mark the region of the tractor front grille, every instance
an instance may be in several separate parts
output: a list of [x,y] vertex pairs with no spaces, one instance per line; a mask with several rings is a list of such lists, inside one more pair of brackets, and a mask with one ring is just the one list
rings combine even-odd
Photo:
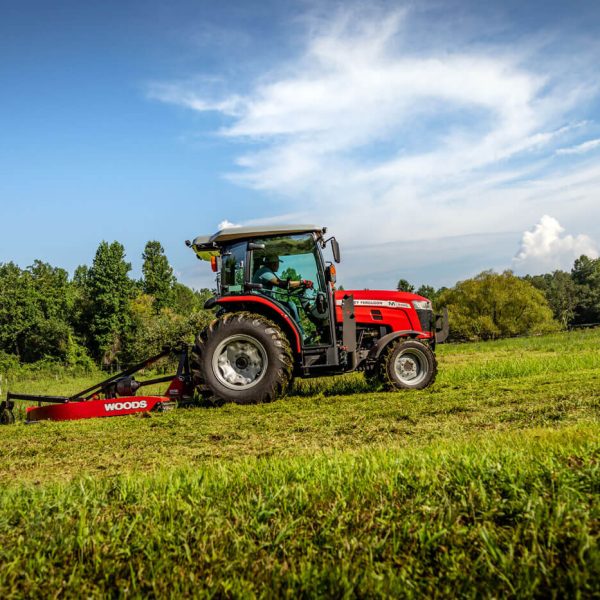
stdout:
[[429,309],[416,309],[420,324],[423,332],[429,332],[433,330],[435,325],[434,320],[434,315],[433,310]]

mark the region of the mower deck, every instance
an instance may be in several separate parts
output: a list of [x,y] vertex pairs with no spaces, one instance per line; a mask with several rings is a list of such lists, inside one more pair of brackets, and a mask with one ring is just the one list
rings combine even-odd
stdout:
[[[9,424],[15,421],[13,410],[15,401],[37,402],[37,406],[26,407],[26,422],[31,423],[45,420],[62,421],[127,415],[155,411],[159,412],[183,405],[190,405],[193,401],[193,385],[190,372],[188,347],[184,345],[179,354],[179,364],[176,374],[144,381],[137,381],[132,375],[173,352],[168,348],[159,354],[143,361],[91,387],[70,396],[57,396],[22,394],[7,392],[6,400],[0,402],[0,424]],[[136,396],[136,391],[141,387],[166,382],[170,383],[164,395],[152,395]]]
[[160,411],[174,407],[177,403],[165,396],[132,396],[113,399],[102,399],[41,406],[26,408],[27,416],[26,422],[30,423],[45,420],[61,421],[116,416],[121,416],[145,412]]

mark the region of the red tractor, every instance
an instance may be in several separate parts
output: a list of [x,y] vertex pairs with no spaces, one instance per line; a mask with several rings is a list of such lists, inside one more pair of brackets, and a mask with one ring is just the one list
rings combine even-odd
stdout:
[[200,259],[210,261],[216,276],[216,296],[206,303],[205,308],[218,307],[217,319],[197,336],[191,359],[191,372],[194,384],[205,397],[216,403],[231,402],[242,404],[269,402],[285,394],[293,378],[326,376],[361,370],[369,378],[378,380],[390,389],[424,389],[434,382],[437,370],[434,345],[445,340],[448,334],[447,313],[435,317],[430,300],[412,293],[388,291],[354,290],[335,290],[336,272],[333,263],[324,261],[322,250],[329,245],[335,262],[340,263],[340,249],[334,237],[325,240],[326,228],[309,225],[284,225],[276,227],[240,227],[223,229],[211,236],[201,236],[187,243]]

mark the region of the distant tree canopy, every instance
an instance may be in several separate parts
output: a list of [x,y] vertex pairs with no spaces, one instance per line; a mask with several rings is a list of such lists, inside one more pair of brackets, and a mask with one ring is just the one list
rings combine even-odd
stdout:
[[111,363],[120,352],[123,336],[130,324],[129,303],[134,294],[134,285],[128,274],[131,269],[131,264],[125,261],[125,249],[119,242],[108,243],[103,241],[98,248],[93,263],[86,276],[84,292],[87,298],[87,306],[89,311],[87,316],[88,336],[93,356],[105,363]]
[[490,271],[486,271],[473,278],[458,283],[454,288],[444,291],[439,298],[439,303],[448,307],[452,336],[456,339],[472,340],[477,339],[489,339],[519,335],[550,332],[558,329],[558,324],[554,321],[552,312],[542,292],[529,283],[507,271],[500,274]]
[[73,298],[69,288],[67,271],[36,260],[33,265],[23,270],[13,263],[0,264],[0,349],[6,353],[16,355],[21,361],[30,362],[50,356],[66,359],[69,353],[72,342],[73,329],[67,320],[72,308]]
[[414,292],[415,289],[416,288],[405,279],[401,278],[398,282],[396,287],[397,291],[412,292]]
[[579,324],[589,324],[600,323],[600,258],[595,259],[591,259],[583,255],[575,261],[571,274],[573,280],[577,286],[578,294],[578,302],[574,309],[575,313],[574,323]]
[[[468,339],[478,337],[484,338],[514,335],[515,324],[510,326],[499,321],[493,310],[498,307],[492,302],[492,295],[498,297],[499,282],[512,292],[523,292],[524,288],[517,288],[514,280],[519,280],[532,286],[543,295],[535,301],[543,303],[539,306],[549,307],[556,324],[561,328],[591,325],[600,325],[600,258],[592,259],[583,255],[575,261],[570,273],[558,270],[551,273],[533,276],[529,275],[519,278],[508,271],[500,275],[487,271],[474,278],[460,282],[451,290],[444,287],[437,289],[429,285],[421,285],[415,292],[431,300],[437,311],[450,302],[454,303],[451,319],[451,338]],[[458,299],[462,293],[461,300],[477,296],[476,322],[469,324],[463,314]],[[523,332],[535,330],[528,318],[532,314],[530,310],[525,310],[519,318]],[[398,289],[408,290],[414,287],[402,278],[398,283]],[[547,330],[542,317],[542,330]],[[487,304],[483,300],[489,295]]]
[[[213,312],[203,309],[206,299],[212,295],[209,290],[193,290],[177,281],[160,242],[148,241],[143,254],[142,281],[134,281],[130,276],[131,266],[120,243],[103,241],[99,246],[91,266],[79,265],[70,281],[66,271],[38,260],[24,270],[12,262],[0,263],[0,358],[25,362],[52,359],[71,364],[89,365],[92,358],[98,363],[135,362],[167,345],[176,345],[182,340],[191,341],[195,333],[212,318]],[[455,339],[485,339],[550,331],[557,328],[600,323],[600,260],[582,256],[576,260],[570,273],[562,271],[520,278],[507,271],[501,274],[486,271],[449,289],[422,285],[416,290],[418,294],[430,299],[438,310],[445,305],[449,307],[451,336]],[[399,279],[396,289],[413,292],[416,288],[404,279]],[[299,276],[291,270],[282,275],[296,280]]]
[[131,265],[126,260],[124,247],[118,242],[103,242],[98,247],[92,266],[82,265],[76,269],[70,281],[66,270],[38,261],[23,270],[13,263],[0,263],[0,356],[13,356],[22,362],[32,362],[42,359],[53,359],[72,364],[91,365],[90,358],[105,364],[115,361],[134,362],[160,350],[164,345],[176,345],[180,340],[191,341],[199,329],[212,318],[213,312],[204,310],[204,303],[211,294],[209,290],[195,291],[176,281],[160,242],[149,241],[144,250],[143,280],[137,283],[130,276]]
[[554,271],[553,273],[533,276],[527,276],[523,278],[542,291],[547,299],[556,319],[563,327],[574,326],[600,324],[600,259],[591,259],[583,255],[576,260],[570,274],[563,271]]
[[421,285],[416,291],[415,293],[431,300],[437,295],[436,291],[434,287],[429,285]]
[[578,291],[577,286],[570,274],[563,271],[555,271],[551,274],[547,274],[534,276],[527,276],[523,278],[530,283],[544,294],[553,312],[555,318],[561,325],[564,328],[573,323],[578,302]]
[[143,260],[142,273],[143,271],[142,287],[143,291],[154,298],[154,311],[158,313],[161,309],[172,305],[173,299],[173,290],[175,283],[175,278],[173,274],[173,270],[169,263],[162,246],[158,241],[148,241],[142,255]]

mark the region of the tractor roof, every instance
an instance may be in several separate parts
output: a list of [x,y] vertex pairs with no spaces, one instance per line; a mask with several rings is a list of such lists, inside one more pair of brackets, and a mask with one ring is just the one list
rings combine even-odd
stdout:
[[225,228],[218,231],[214,235],[196,237],[193,242],[194,246],[199,247],[211,245],[215,245],[240,239],[245,239],[283,234],[296,234],[310,232],[315,232],[322,235],[325,231],[325,228],[312,225],[270,225],[272,226],[246,227],[237,227]]

